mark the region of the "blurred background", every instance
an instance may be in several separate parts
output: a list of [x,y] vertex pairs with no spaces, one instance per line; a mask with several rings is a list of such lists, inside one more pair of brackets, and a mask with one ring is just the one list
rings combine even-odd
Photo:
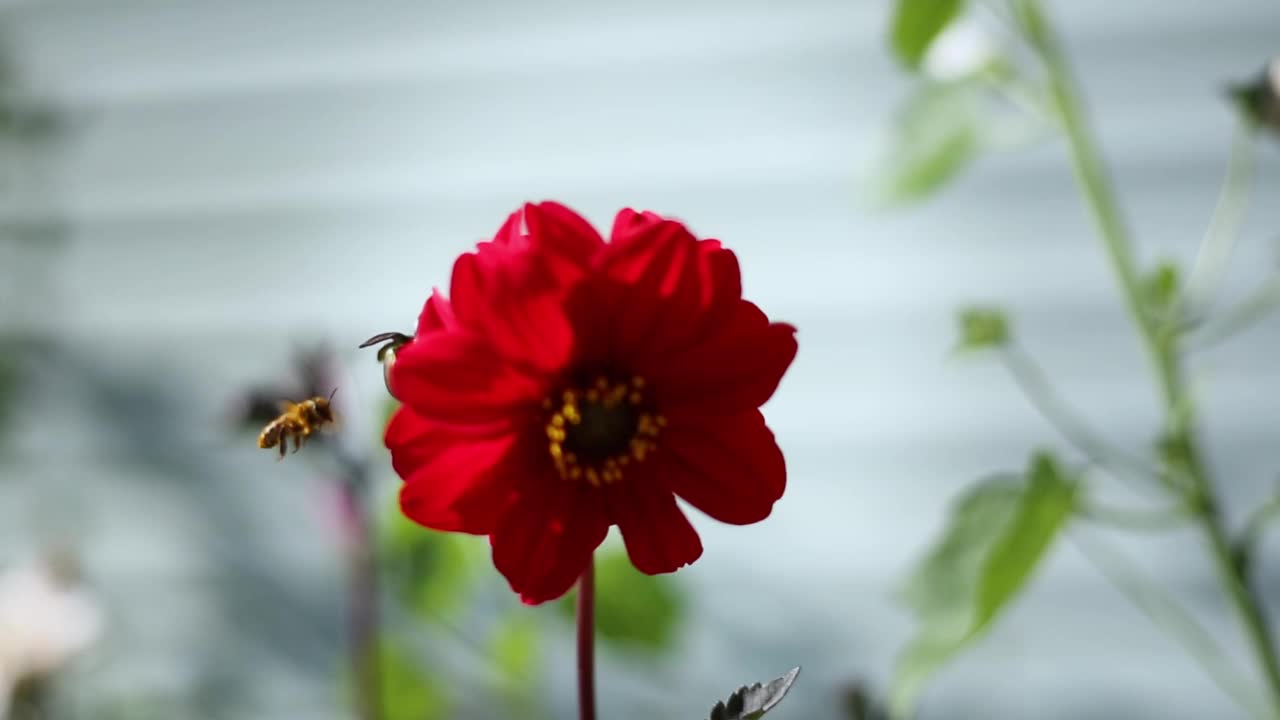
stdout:
[[[882,691],[911,626],[893,591],[940,527],[949,501],[979,475],[1022,468],[1029,448],[1062,445],[995,363],[953,357],[955,307],[985,301],[1011,309],[1023,339],[1078,407],[1122,445],[1143,449],[1160,419],[1145,362],[1057,142],[984,159],[928,204],[890,213],[866,201],[909,81],[885,51],[889,4],[854,0],[650,2],[246,2],[41,0],[0,6],[0,566],[13,569],[54,548],[71,551],[102,612],[97,643],[57,678],[54,718],[347,718],[352,688],[346,669],[349,577],[343,478],[364,467],[381,569],[387,718],[570,717],[573,708],[572,629],[561,604],[523,610],[487,561],[484,539],[442,539],[399,523],[393,505],[396,482],[379,436],[388,403],[373,352],[354,349],[374,332],[411,329],[423,301],[461,250],[490,235],[522,201],[557,198],[604,227],[624,205],[671,214],[738,251],[747,294],[774,317],[799,326],[801,353],[766,413],[789,460],[789,491],[765,523],[732,529],[691,512],[707,550],[701,561],[656,585],[639,584],[601,647],[601,714],[608,718],[698,717],[737,685],[805,667],[777,718],[840,718],[851,685]],[[1221,93],[1279,49],[1280,5],[1264,0],[1193,2],[1053,2],[1146,259],[1191,259],[1218,195],[1235,121]],[[1240,711],[1066,542],[992,636],[937,678],[923,718],[1231,718]],[[1213,463],[1227,484],[1228,514],[1267,495],[1279,470],[1277,322],[1268,322],[1195,366]],[[255,444],[248,403],[301,391],[311,377],[339,387],[342,443],[277,461]],[[1244,651],[1194,537],[1178,534],[1127,541],[1148,572],[1171,586],[1235,653]],[[1280,166],[1274,142],[1259,153],[1259,189],[1224,291],[1237,296],[1276,267]],[[1267,599],[1280,601],[1280,544],[1270,543],[1258,578]],[[611,583],[640,582],[618,567]]]

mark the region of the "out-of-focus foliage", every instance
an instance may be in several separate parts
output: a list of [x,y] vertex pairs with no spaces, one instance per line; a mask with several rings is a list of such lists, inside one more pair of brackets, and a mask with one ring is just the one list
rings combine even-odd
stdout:
[[432,673],[405,648],[398,646],[394,640],[384,636],[380,644],[378,671],[382,690],[383,720],[439,720],[450,717],[447,692],[436,676]]
[[795,682],[800,672],[800,667],[795,667],[782,676],[763,684],[759,682],[741,687],[730,696],[727,701],[717,702],[710,712],[709,720],[756,720],[777,706],[784,698]]
[[1175,263],[1165,262],[1160,264],[1144,278],[1144,291],[1147,307],[1152,311],[1160,315],[1164,315],[1173,309],[1179,297],[1181,285],[1179,268]]
[[396,504],[384,515],[379,546],[379,558],[382,570],[395,595],[407,609],[428,620],[436,620],[459,607],[467,596],[478,565],[479,556],[474,538],[458,534],[433,531],[422,527],[407,519]]
[[841,707],[844,717],[850,720],[889,720],[888,711],[883,705],[880,699],[860,683],[855,683],[846,688],[841,695]]
[[949,526],[908,581],[902,599],[914,612],[920,625],[916,635],[899,659],[891,702],[895,715],[907,712],[928,676],[962,649],[982,637],[996,617],[1010,603],[1030,577],[1074,509],[1078,485],[1049,454],[1036,454],[1024,476],[999,476],[983,482],[966,494],[953,508]]
[[933,193],[958,174],[977,156],[982,146],[982,116],[978,86],[970,80],[946,83],[926,82],[921,84],[896,117],[889,149],[877,169],[872,188],[872,196],[879,204],[892,206],[920,200]]
[[525,612],[510,613],[499,625],[491,638],[490,651],[495,667],[503,677],[515,680],[522,680],[535,674],[540,638],[537,625],[529,614]]
[[523,608],[517,608],[497,624],[488,644],[489,654],[497,675],[495,694],[508,709],[510,717],[536,718],[542,716],[539,694],[541,676],[538,671],[542,636],[536,619]]
[[0,443],[2,443],[4,435],[12,416],[19,369],[19,360],[16,349],[10,341],[0,340]]
[[1280,56],[1271,60],[1259,75],[1250,82],[1232,86],[1229,90],[1229,95],[1244,115],[1254,126],[1280,133]]
[[907,67],[914,69],[919,67],[927,50],[934,40],[960,12],[964,4],[963,0],[898,0],[892,18],[890,36],[892,48],[897,58]]
[[[596,633],[601,640],[619,649],[655,652],[669,649],[676,637],[685,609],[685,602],[671,575],[649,576],[635,569],[623,549],[602,550],[596,554]],[[574,617],[576,593],[575,589],[557,604],[562,616],[571,622]]]
[[961,310],[958,317],[959,335],[957,351],[971,351],[995,348],[1006,344],[1010,338],[1009,324],[1004,312],[997,308],[983,307],[971,307]]

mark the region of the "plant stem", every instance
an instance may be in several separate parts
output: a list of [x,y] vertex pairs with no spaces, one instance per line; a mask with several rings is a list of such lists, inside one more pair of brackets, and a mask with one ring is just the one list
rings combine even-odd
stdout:
[[1180,507],[1155,510],[1139,510],[1099,505],[1095,503],[1085,503],[1080,506],[1078,513],[1082,518],[1102,524],[1129,529],[1149,531],[1160,531],[1184,528],[1189,524],[1193,516],[1188,513],[1185,508]]
[[1116,473],[1119,477],[1147,480],[1155,476],[1154,470],[1147,462],[1108,442],[1097,433],[1064,402],[1034,359],[1013,342],[1002,348],[1000,356],[1007,370],[1037,411],[1068,441],[1093,462]]
[[594,673],[594,558],[591,558],[581,576],[578,585],[576,618],[577,622],[578,699],[580,720],[596,720],[596,710]]
[[1145,578],[1140,568],[1118,551],[1080,533],[1074,533],[1072,537],[1078,549],[1099,571],[1103,576],[1156,624],[1172,636],[1197,661],[1216,684],[1255,718],[1268,718],[1266,706],[1254,688],[1242,678],[1238,671],[1223,654],[1212,634],[1170,596]]
[[382,716],[380,665],[378,642],[378,585],[372,523],[365,496],[367,469],[364,463],[339,451],[334,451],[346,471],[339,487],[347,528],[346,548],[348,563],[348,638],[351,668],[356,693],[357,717],[361,720],[379,720]]
[[1157,383],[1166,408],[1166,445],[1176,449],[1178,469],[1186,476],[1188,496],[1202,531],[1208,541],[1211,557],[1266,681],[1272,714],[1280,718],[1280,664],[1260,601],[1245,582],[1236,563],[1216,496],[1198,447],[1192,411],[1182,375],[1177,332],[1166,330],[1145,308],[1138,271],[1128,233],[1099,151],[1086,124],[1066,57],[1037,0],[1014,0],[1015,12],[1031,45],[1047,69],[1051,98],[1063,123],[1077,180],[1097,224],[1128,309],[1142,337],[1156,369]]
[[1220,196],[1187,283],[1187,296],[1197,315],[1207,313],[1214,303],[1229,259],[1239,234],[1253,185],[1255,152],[1255,132],[1250,123],[1242,118],[1237,127]]
[[1223,342],[1248,329],[1266,317],[1280,305],[1280,276],[1273,276],[1252,293],[1249,297],[1235,307],[1226,312],[1221,320],[1205,328],[1202,334],[1194,339],[1195,344],[1192,349],[1203,349]]

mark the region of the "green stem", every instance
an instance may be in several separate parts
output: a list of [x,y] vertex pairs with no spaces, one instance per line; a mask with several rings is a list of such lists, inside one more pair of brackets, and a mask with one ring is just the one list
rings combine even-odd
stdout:
[[1169,446],[1178,449],[1179,468],[1187,481],[1186,493],[1208,545],[1214,564],[1266,681],[1273,715],[1280,718],[1280,663],[1261,603],[1247,585],[1235,560],[1215,493],[1199,451],[1192,412],[1181,372],[1177,330],[1167,330],[1145,308],[1139,275],[1129,235],[1099,151],[1088,128],[1065,55],[1037,0],[1013,0],[1015,12],[1031,45],[1047,69],[1051,98],[1063,124],[1077,180],[1097,225],[1126,304],[1156,369],[1157,383],[1166,408],[1166,436]]
[[1226,312],[1221,320],[1207,327],[1196,337],[1194,349],[1204,349],[1221,343],[1248,329],[1271,314],[1280,303],[1280,275],[1269,279],[1238,305]]
[[1156,510],[1138,510],[1126,508],[1118,508],[1091,503],[1081,504],[1077,512],[1084,519],[1115,527],[1147,531],[1161,531],[1186,527],[1194,517],[1183,507],[1179,507]]
[[1050,382],[1044,371],[1034,359],[1017,345],[1011,342],[1003,347],[1000,356],[1009,373],[1031,403],[1044,419],[1091,461],[1123,478],[1152,478],[1155,473],[1149,464],[1107,441],[1065,403]]
[[1179,642],[1223,691],[1256,718],[1269,718],[1268,710],[1257,693],[1224,655],[1211,633],[1172,598],[1144,576],[1140,568],[1117,550],[1078,533],[1073,533],[1072,538],[1084,557],[1092,563],[1107,580],[1121,592],[1155,624]]
[[1250,515],[1241,533],[1237,543],[1236,554],[1237,562],[1240,566],[1243,577],[1247,580],[1250,576],[1253,561],[1256,554],[1256,549],[1260,544],[1266,531],[1280,516],[1280,498],[1273,498],[1255,509]]
[[1243,118],[1238,125],[1232,145],[1225,178],[1216,207],[1188,281],[1188,299],[1198,314],[1206,313],[1213,304],[1229,259],[1239,234],[1253,185],[1255,150],[1255,131]]

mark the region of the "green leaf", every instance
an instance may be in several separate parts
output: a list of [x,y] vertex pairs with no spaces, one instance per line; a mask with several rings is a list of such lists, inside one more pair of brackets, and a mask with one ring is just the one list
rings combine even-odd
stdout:
[[1037,454],[1023,477],[997,476],[971,490],[953,509],[950,525],[905,586],[902,601],[915,611],[921,627],[899,658],[891,701],[894,716],[906,716],[928,677],[956,654],[985,635],[994,620],[1009,605],[1030,578],[1075,507],[1078,483],[1064,474],[1055,460],[1047,454]]
[[1171,262],[1165,262],[1160,264],[1143,279],[1143,288],[1146,299],[1150,307],[1160,313],[1165,313],[1173,306],[1178,297],[1180,290],[1180,279],[1179,268]]
[[1026,582],[1075,508],[1077,492],[1076,482],[1066,479],[1053,456],[1043,453],[1034,456],[1026,488],[1012,522],[986,558],[979,583],[977,597],[976,628],[984,628],[1013,599]]
[[535,674],[537,663],[540,636],[537,624],[529,614],[522,612],[512,613],[499,625],[490,642],[490,649],[495,667],[508,679],[523,684],[529,682]]
[[437,621],[458,607],[466,596],[478,565],[477,540],[471,536],[428,530],[406,519],[397,504],[390,510],[383,525],[380,546],[381,565],[390,585],[405,607],[427,620]]
[[757,682],[750,686],[742,686],[725,701],[718,702],[712,709],[709,716],[709,720],[756,720],[777,706],[784,698],[797,679],[801,668],[795,667],[782,676],[764,684]]
[[507,711],[506,717],[532,719],[546,716],[539,693],[540,683],[539,668],[541,632],[536,619],[522,608],[508,614],[498,625],[489,641],[489,652],[498,675],[491,692],[500,699]]
[[379,435],[378,439],[380,443],[383,435],[387,426],[400,406],[399,401],[389,395],[383,400],[380,413],[382,422],[378,430]]
[[[595,613],[597,637],[618,649],[653,653],[669,649],[672,645],[685,609],[684,599],[671,575],[647,575],[635,569],[623,548],[597,551],[595,561],[596,596]],[[561,617],[573,621],[575,610],[576,589],[557,604]]]
[[970,351],[994,348],[1005,345],[1010,339],[1009,322],[1001,309],[989,307],[970,307],[962,310],[958,316],[959,332],[958,351]]
[[5,339],[0,339],[0,435],[3,435],[13,417],[13,411],[17,403],[17,390],[20,384],[19,379],[22,347],[16,342]]
[[963,6],[963,0],[898,0],[892,17],[890,35],[892,47],[899,60],[908,68],[918,69],[929,47],[935,39],[959,13]]
[[978,98],[978,87],[972,83],[962,81],[950,83],[924,83],[898,113],[888,151],[880,161],[872,187],[873,198],[881,205],[893,206],[921,200],[938,190],[955,177],[975,158],[983,145]]
[[380,644],[378,672],[382,688],[383,720],[439,720],[450,716],[447,691],[442,682],[428,672],[409,652],[384,638]]

